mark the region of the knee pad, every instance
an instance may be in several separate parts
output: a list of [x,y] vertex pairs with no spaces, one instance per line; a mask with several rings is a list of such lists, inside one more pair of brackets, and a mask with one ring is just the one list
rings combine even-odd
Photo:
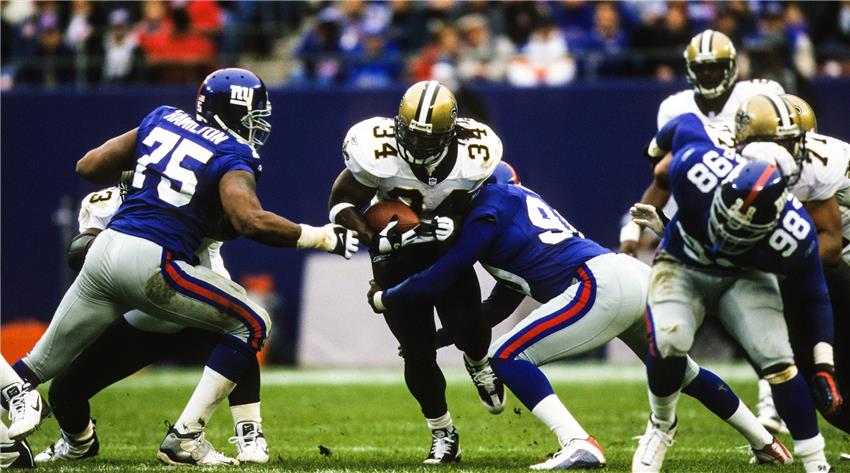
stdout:
[[797,367],[792,363],[782,363],[773,365],[761,370],[761,376],[771,384],[781,384],[789,381],[795,377],[798,373]]
[[677,324],[672,325],[662,326],[656,325],[652,334],[653,339],[659,355],[663,358],[674,357],[682,357],[687,355],[692,346],[694,338],[694,333],[689,330],[685,330],[684,326]]

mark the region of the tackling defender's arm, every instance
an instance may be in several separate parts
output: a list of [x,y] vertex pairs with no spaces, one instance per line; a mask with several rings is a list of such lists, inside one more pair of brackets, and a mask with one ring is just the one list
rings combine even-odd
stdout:
[[337,177],[332,188],[328,204],[332,222],[356,231],[360,240],[367,245],[371,243],[374,233],[359,210],[367,205],[375,194],[378,189],[360,184],[349,169],[344,169]]
[[135,151],[138,127],[108,140],[98,147],[89,151],[77,162],[76,169],[77,174],[90,181],[99,184],[111,184],[119,180],[123,171],[132,169],[136,166]]
[[[669,168],[672,157],[672,153],[666,153],[663,159],[656,163],[653,170],[653,181],[645,191],[639,203],[649,205],[659,209],[664,207],[669,200],[671,193],[669,185]],[[620,252],[635,257],[637,256],[637,250],[638,240],[643,229],[641,226],[633,227],[630,225],[638,225],[631,222],[623,228],[621,235],[621,241]]]
[[825,266],[835,266],[842,262],[841,256],[842,248],[842,232],[840,208],[834,196],[828,199],[819,201],[809,201],[804,203],[804,207],[814,222],[818,235],[819,254]]
[[227,172],[219,182],[220,197],[224,211],[236,231],[241,235],[267,245],[281,247],[317,248],[349,258],[356,252],[358,240],[350,230],[331,224],[319,228],[304,224],[296,224],[274,213],[263,209],[256,194],[256,180],[252,173],[240,170]]

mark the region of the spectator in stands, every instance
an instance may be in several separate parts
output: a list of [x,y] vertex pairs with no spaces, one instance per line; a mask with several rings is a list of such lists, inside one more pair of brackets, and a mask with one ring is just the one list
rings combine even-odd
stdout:
[[461,48],[461,44],[458,33],[455,27],[449,24],[439,24],[431,44],[425,47],[411,65],[411,77],[413,81],[434,80],[439,80],[451,88],[456,88],[457,82],[457,66]]
[[319,13],[317,25],[308,32],[296,50],[296,55],[302,62],[302,68],[296,74],[294,78],[296,82],[326,86],[341,83],[345,80],[345,66],[341,41],[341,28],[342,16],[339,10],[333,7],[326,7]]
[[399,79],[403,68],[403,63],[397,46],[385,37],[386,30],[378,25],[371,25],[367,24],[362,32],[363,36],[358,47],[350,54],[350,65],[348,75],[348,83],[361,88],[370,88],[385,87],[391,85]]
[[687,11],[687,5],[681,2],[669,2],[662,15],[656,18],[650,23],[638,29],[633,33],[631,42],[633,53],[639,55],[642,61],[641,70],[660,80],[672,80],[685,74],[681,53],[692,36]]
[[512,85],[520,87],[527,87],[543,85],[563,85],[569,83],[575,78],[576,72],[575,62],[569,54],[567,43],[562,33],[551,18],[544,16],[539,22],[527,42],[521,49],[520,53],[509,63],[507,73],[508,82]]
[[76,80],[77,84],[95,84],[100,80],[103,56],[102,41],[102,26],[104,22],[99,7],[94,2],[87,0],[74,0],[71,4],[71,16],[64,37],[65,44],[73,50],[75,55]]
[[[798,24],[794,26],[788,25],[786,8],[790,8],[794,4],[767,3],[764,7],[758,23],[758,31],[744,39],[744,46],[749,65],[748,76],[776,80],[790,93],[801,93],[801,88],[805,91],[808,79],[815,71],[812,45],[800,21],[795,19]],[[794,11],[799,12],[795,6]]]
[[109,28],[103,39],[104,54],[103,75],[103,82],[110,84],[123,84],[139,82],[143,79],[144,67],[144,59],[135,34],[131,31],[129,21],[129,14],[126,9],[121,8],[111,11],[109,18]]
[[74,52],[63,43],[61,27],[58,15],[52,11],[47,11],[38,16],[37,33],[37,43],[34,50],[28,55],[24,57],[16,72],[15,83],[21,84],[41,86],[49,88],[59,85],[68,85],[73,84],[75,79],[74,60]]
[[[842,75],[850,77],[850,1],[844,0],[837,5],[829,4],[835,8],[831,15],[824,17],[825,21],[816,23],[822,32],[821,43],[818,50],[824,60],[823,69],[824,74],[834,77]],[[802,5],[811,9],[813,5]]]
[[408,0],[393,0],[390,2],[391,14],[391,18],[389,30],[389,36],[398,46],[403,53],[411,53],[422,48],[426,44],[428,36],[428,27],[421,10],[416,3]]
[[595,3],[594,25],[591,31],[581,40],[577,42],[576,48],[580,55],[585,71],[586,77],[593,79],[599,76],[612,76],[625,75],[631,72],[631,63],[626,50],[629,40],[628,36],[621,27],[619,10],[615,4],[610,2]]
[[491,34],[487,18],[477,13],[473,13],[460,18],[458,25],[465,43],[461,50],[459,59],[458,72],[460,79],[464,81],[480,81],[501,82],[505,80],[507,64],[515,54],[515,47],[507,38]]
[[592,3],[582,0],[562,0],[553,4],[552,17],[563,32],[568,42],[578,41],[590,32],[594,25],[594,18],[595,10]]
[[139,43],[145,54],[145,60],[152,79],[159,82],[174,83],[194,83],[200,81],[208,71],[215,67],[215,49],[213,41],[193,26],[185,5],[176,4],[170,11],[167,3],[157,0],[147,0],[143,6],[144,17],[138,28]]
[[515,46],[520,47],[527,44],[532,34],[538,27],[543,19],[548,16],[543,7],[537,2],[531,2],[519,0],[505,0],[501,5],[504,19],[505,29],[505,33]]

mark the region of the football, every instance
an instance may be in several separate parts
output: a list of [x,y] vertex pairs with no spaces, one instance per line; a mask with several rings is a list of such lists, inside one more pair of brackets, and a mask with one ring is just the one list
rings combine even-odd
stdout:
[[398,216],[398,223],[397,228],[399,232],[403,233],[412,229],[420,223],[419,217],[410,207],[399,201],[380,201],[368,208],[364,216],[369,226],[377,232],[386,227],[394,215]]

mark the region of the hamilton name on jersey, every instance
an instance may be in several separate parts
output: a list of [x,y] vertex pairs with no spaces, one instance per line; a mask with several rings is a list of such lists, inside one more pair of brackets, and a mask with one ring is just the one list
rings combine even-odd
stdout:
[[431,176],[418,175],[400,156],[395,137],[395,122],[392,118],[374,117],[356,124],[349,131],[343,143],[343,155],[347,167],[361,184],[377,189],[377,199],[382,200],[400,200],[410,205],[425,219],[433,217],[433,211],[453,193],[459,191],[467,193],[476,190],[493,173],[501,159],[503,150],[501,141],[490,127],[472,119],[458,118],[456,127],[463,130],[445,159],[451,159],[452,152],[457,154],[454,165],[448,172],[441,175],[435,170]]
[[171,123],[181,128],[205,139],[217,145],[229,139],[229,135],[221,130],[207,126],[203,126],[197,123],[193,117],[181,110],[176,109],[169,114],[165,115],[162,119]]

